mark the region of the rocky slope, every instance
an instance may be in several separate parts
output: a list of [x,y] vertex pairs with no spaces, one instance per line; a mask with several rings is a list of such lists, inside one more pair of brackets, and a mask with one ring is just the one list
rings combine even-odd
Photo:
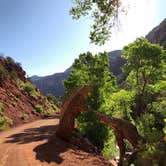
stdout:
[[25,72],[22,68],[19,63],[15,63],[13,59],[9,57],[5,58],[4,57],[0,57],[0,130],[6,129],[7,127],[12,126],[13,126],[38,119],[50,114],[59,109],[54,105],[49,102],[46,97],[43,96],[38,89],[37,89],[27,80],[25,76]]
[[161,23],[150,32],[146,37],[150,42],[159,44],[165,47],[166,49],[166,19],[164,19]]

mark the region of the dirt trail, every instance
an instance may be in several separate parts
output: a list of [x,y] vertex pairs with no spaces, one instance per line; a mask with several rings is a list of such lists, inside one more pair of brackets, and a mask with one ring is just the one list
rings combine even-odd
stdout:
[[116,165],[116,163],[111,163],[99,156],[85,152],[81,150],[76,146],[66,142],[62,141],[54,136],[53,136],[56,130],[59,119],[47,119],[45,120],[40,120],[27,124],[22,125],[22,126],[5,131],[0,133],[0,166],[53,166],[57,165],[66,166],[99,166]]

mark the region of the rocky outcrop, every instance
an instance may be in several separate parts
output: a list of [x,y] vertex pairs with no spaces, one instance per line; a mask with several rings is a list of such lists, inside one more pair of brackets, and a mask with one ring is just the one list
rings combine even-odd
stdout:
[[164,19],[161,23],[150,32],[146,37],[150,42],[159,44],[165,47],[166,49],[166,19]]
[[68,75],[69,76],[71,69],[72,68],[70,68],[65,71],[61,73],[56,73],[52,75],[43,77],[33,76],[30,78],[31,80],[41,92],[45,95],[49,93],[50,93],[58,97],[63,96],[64,94],[64,89],[63,80],[67,79]]

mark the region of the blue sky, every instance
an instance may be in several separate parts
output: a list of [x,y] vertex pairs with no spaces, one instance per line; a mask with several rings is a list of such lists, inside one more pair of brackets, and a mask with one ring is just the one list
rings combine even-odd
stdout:
[[100,51],[109,51],[121,48],[128,43],[133,41],[136,37],[143,36],[149,32],[152,28],[160,23],[166,16],[166,0],[126,0],[126,2],[135,1],[135,3],[129,11],[127,16],[122,16],[122,21],[119,30],[113,30],[112,38],[102,47],[92,45],[89,40],[90,20],[86,18],[83,18],[79,21],[74,21],[69,15],[69,10],[72,5],[71,0],[0,0],[0,52],[5,55],[13,57],[16,61],[20,62],[27,73],[30,76],[35,74],[40,76],[49,75],[54,73],[63,71],[68,68],[79,54],[88,51],[88,50],[96,53]]

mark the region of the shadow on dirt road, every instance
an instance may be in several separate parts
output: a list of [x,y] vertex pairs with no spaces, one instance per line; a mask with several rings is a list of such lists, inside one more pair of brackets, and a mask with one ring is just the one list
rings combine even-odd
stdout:
[[69,148],[71,148],[71,144],[70,147],[69,147],[69,143],[63,141],[56,137],[55,134],[57,127],[57,125],[49,125],[47,126],[43,126],[36,128],[25,129],[23,132],[16,134],[10,135],[7,139],[9,140],[5,141],[5,143],[9,143],[26,144],[38,141],[42,141],[46,140],[47,141],[46,143],[37,145],[33,150],[36,154],[36,159],[42,161],[40,162],[45,162],[49,163],[54,162],[58,164],[59,164],[64,160],[59,155],[64,152]]

